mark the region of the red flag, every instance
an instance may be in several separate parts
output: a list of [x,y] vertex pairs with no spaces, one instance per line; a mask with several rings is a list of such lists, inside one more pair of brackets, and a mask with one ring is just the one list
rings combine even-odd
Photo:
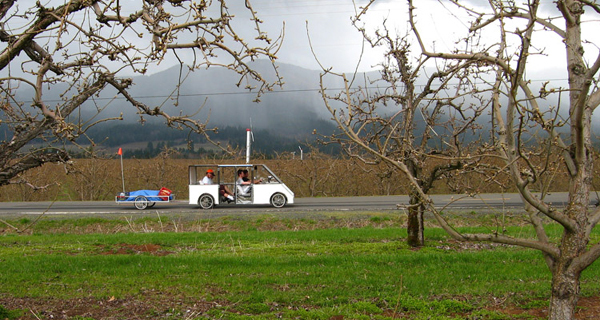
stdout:
[[117,153],[118,155],[122,155],[122,148],[119,148]]

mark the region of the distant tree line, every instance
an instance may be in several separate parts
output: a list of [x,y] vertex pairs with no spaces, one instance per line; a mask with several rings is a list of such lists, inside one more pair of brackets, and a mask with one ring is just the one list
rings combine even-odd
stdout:
[[[97,147],[91,147],[72,156],[82,158],[88,157],[93,148],[96,153],[103,154],[102,150],[119,148],[128,145],[138,145],[138,147],[131,147],[123,148],[123,158],[152,159],[168,149],[176,152],[174,157],[185,159],[220,156],[220,151],[212,150],[205,137],[184,131],[178,130],[155,124],[148,124],[142,125],[135,123],[115,124],[94,127],[88,131],[88,136],[96,143]],[[300,153],[300,149],[307,150],[315,147],[321,152],[334,155],[339,154],[339,146],[319,146],[316,142],[316,136],[312,134],[313,129],[319,132],[332,132],[334,127],[331,123],[323,120],[316,120],[312,130],[299,129],[297,136],[286,136],[262,129],[253,131],[253,137],[252,150],[253,154],[259,154],[264,158],[271,159],[282,153]],[[218,129],[218,133],[212,134],[210,138],[223,144],[229,144],[234,148],[245,151],[246,143],[246,128],[238,126],[229,126]]]

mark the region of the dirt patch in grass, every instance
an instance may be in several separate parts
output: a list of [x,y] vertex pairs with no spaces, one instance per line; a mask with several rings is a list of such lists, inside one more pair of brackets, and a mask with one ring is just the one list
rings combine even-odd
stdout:
[[216,303],[201,301],[186,301],[167,296],[165,297],[149,297],[143,300],[135,299],[120,299],[110,298],[103,300],[88,298],[62,300],[58,299],[12,298],[0,297],[0,305],[4,305],[8,310],[20,310],[21,316],[17,318],[22,320],[53,319],[176,319],[192,319],[205,313],[214,307]]
[[[229,311],[234,311],[234,306],[222,301],[217,302],[197,301],[154,293],[154,295],[146,295],[143,300],[137,299],[120,299],[110,298],[103,300],[89,298],[71,299],[67,300],[0,297],[0,304],[10,310],[20,310],[21,315],[18,319],[26,320],[47,319],[184,319],[190,319],[209,316],[209,311],[214,308],[222,309],[226,306]],[[547,307],[541,307],[525,309],[512,305],[500,305],[489,308],[489,311],[500,313],[513,319],[547,319],[548,311]],[[580,320],[595,319],[600,319],[600,296],[580,298],[575,318]],[[399,319],[410,317],[410,313],[396,313],[392,310],[385,310],[383,315]],[[470,313],[454,316],[469,318]],[[342,316],[336,316],[331,319],[346,319]],[[289,308],[283,305],[278,308]]]
[[143,244],[139,245],[133,244],[127,244],[123,243],[115,246],[97,245],[100,251],[99,254],[104,255],[120,255],[141,254],[145,253],[157,256],[164,256],[175,253],[171,251],[163,250],[161,246],[156,244]]
[[[600,296],[596,296],[594,297],[581,297],[579,300],[577,310],[575,315],[575,319],[582,320],[600,319]],[[511,305],[509,306],[498,306],[491,309],[509,316],[521,319],[527,315],[543,319],[548,319],[548,307],[530,308],[526,309]]]
[[576,313],[576,317],[579,319],[600,319],[600,296],[595,297],[585,298],[580,298],[578,305],[578,310]]

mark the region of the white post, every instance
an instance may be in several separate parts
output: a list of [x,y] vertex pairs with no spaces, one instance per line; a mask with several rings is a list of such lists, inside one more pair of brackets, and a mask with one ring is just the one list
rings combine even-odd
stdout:
[[246,152],[246,164],[248,164],[250,163],[251,147],[251,129],[247,129],[247,135]]
[[125,191],[124,174],[123,165],[123,161],[122,148],[119,148],[118,151],[118,155],[120,156],[121,170],[122,182],[123,190],[123,194]]
[[303,160],[303,151],[301,147],[299,145],[300,153],[300,160]]

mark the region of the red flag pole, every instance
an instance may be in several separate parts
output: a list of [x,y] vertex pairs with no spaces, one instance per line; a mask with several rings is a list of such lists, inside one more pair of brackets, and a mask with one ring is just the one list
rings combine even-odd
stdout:
[[121,169],[122,183],[123,189],[123,193],[125,193],[124,175],[123,167],[123,163],[122,148],[119,148],[118,150],[118,154],[120,157]]

